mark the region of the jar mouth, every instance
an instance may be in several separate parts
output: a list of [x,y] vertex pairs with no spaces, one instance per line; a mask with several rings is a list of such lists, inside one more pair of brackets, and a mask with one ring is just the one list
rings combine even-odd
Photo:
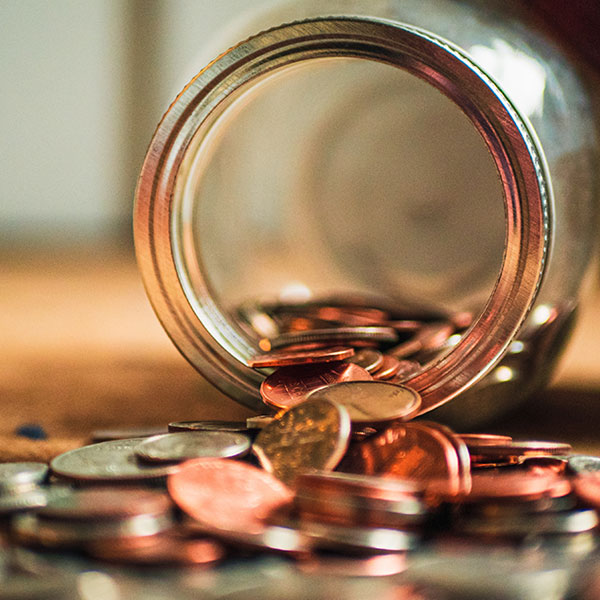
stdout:
[[520,327],[534,300],[542,277],[550,239],[549,188],[542,154],[528,125],[498,87],[465,53],[432,34],[409,26],[376,19],[335,17],[308,20],[278,27],[256,35],[225,53],[200,73],[177,98],[158,126],[144,164],[137,189],[134,229],[138,261],[150,299],[165,329],[185,357],[222,391],[252,408],[262,407],[258,389],[264,376],[247,366],[249,358],[257,352],[257,342],[243,333],[216,299],[201,264],[189,268],[190,261],[199,260],[189,249],[192,244],[189,233],[190,209],[185,192],[190,180],[190,156],[201,154],[202,146],[214,133],[214,123],[234,98],[253,86],[260,77],[291,66],[330,57],[361,58],[402,69],[440,90],[462,110],[483,138],[500,176],[504,199],[506,236],[501,268],[496,284],[480,315],[452,349],[405,382],[422,395],[422,413],[435,408],[472,385],[496,364]]

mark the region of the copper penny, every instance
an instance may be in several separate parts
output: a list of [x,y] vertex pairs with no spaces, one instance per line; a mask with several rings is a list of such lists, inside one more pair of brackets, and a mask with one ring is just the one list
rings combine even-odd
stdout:
[[443,482],[445,493],[458,494],[468,488],[469,482],[467,475],[469,467],[464,454],[458,452],[453,441],[449,439],[445,433],[436,427],[431,427],[426,421],[392,424],[381,433],[364,441],[353,444],[339,467],[340,471],[356,472],[371,475],[421,481],[426,484],[430,481]]
[[570,453],[572,449],[570,444],[541,441],[513,441],[509,442],[492,444],[480,445],[476,449],[472,447],[471,453],[475,462],[482,463],[499,463],[504,461],[508,462],[517,463],[528,457],[550,456],[557,455],[566,455]]
[[251,465],[227,459],[195,459],[182,464],[178,471],[169,476],[167,483],[168,491],[175,502],[184,512],[203,525],[209,528],[247,532],[261,532],[264,526],[264,520],[271,511],[291,501],[293,496],[291,490],[275,477]]
[[326,399],[309,400],[287,411],[277,415],[274,421],[260,432],[253,445],[253,449],[263,468],[287,484],[292,484],[299,473],[304,471],[331,470],[335,468],[343,456],[348,446],[351,429],[350,417],[346,409],[338,404]]
[[310,394],[309,399],[327,399],[342,405],[346,408],[352,422],[361,425],[375,425],[398,420],[409,420],[417,414],[421,405],[421,399],[419,394],[410,388],[382,381],[355,381],[335,384],[316,391]]
[[348,361],[365,369],[367,372],[372,373],[378,369],[383,364],[383,353],[377,350],[370,348],[363,348],[357,352]]
[[354,349],[347,347],[338,347],[340,346],[320,349],[297,350],[289,352],[275,352],[254,357],[248,361],[248,365],[253,368],[276,367],[330,362],[348,359],[354,355]]
[[392,382],[395,383],[401,383],[405,381],[420,371],[421,371],[422,367],[420,363],[415,360],[401,359],[399,362],[397,370],[393,377],[389,380]]
[[567,469],[567,457],[549,456],[542,456],[538,457],[525,458],[519,466],[524,469],[529,473],[539,475],[550,475],[554,474],[559,475],[564,475]]
[[372,372],[373,378],[377,380],[385,380],[390,379],[397,373],[401,366],[400,360],[389,354],[384,354],[382,364],[376,371]]
[[456,329],[461,330],[466,329],[471,326],[474,320],[474,314],[468,311],[460,311],[450,315],[449,318],[450,321]]
[[469,448],[473,447],[475,448],[481,446],[497,445],[499,443],[510,443],[513,441],[511,436],[479,433],[462,433],[457,435],[466,443]]
[[310,393],[326,386],[345,381],[365,381],[372,380],[371,375],[364,369],[352,363],[339,362],[289,367],[282,367],[266,378],[262,383],[260,389],[261,396],[266,404],[280,408],[290,408],[304,402]]
[[574,477],[572,480],[573,489],[578,498],[586,505],[600,510],[600,475],[593,473],[587,473]]
[[470,492],[463,498],[463,502],[477,502],[501,500],[533,500],[544,497],[559,497],[569,494],[571,490],[571,485],[568,480],[554,475],[542,475],[514,472],[499,475],[490,473],[479,473],[472,476]]

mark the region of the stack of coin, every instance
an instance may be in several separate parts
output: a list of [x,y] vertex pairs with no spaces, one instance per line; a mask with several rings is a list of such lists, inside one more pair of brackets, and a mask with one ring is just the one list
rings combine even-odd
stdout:
[[43,485],[48,475],[48,467],[45,463],[29,462],[11,463],[0,464],[0,517],[46,505],[48,492]]
[[13,536],[23,544],[51,548],[78,548],[85,549],[93,543],[104,542],[110,545],[116,541],[130,540],[152,536],[167,530],[173,526],[171,502],[167,495],[161,492],[138,488],[123,488],[108,487],[82,490],[72,490],[58,498],[49,499],[45,506],[36,510],[35,514],[20,515],[14,519],[12,530]]

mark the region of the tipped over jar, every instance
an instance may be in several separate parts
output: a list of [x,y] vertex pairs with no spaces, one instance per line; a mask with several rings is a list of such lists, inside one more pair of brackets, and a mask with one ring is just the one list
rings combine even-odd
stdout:
[[434,409],[438,418],[467,428],[513,407],[546,382],[574,320],[583,280],[591,258],[596,215],[594,159],[597,149],[590,99],[575,67],[551,40],[503,2],[436,0],[425,3],[414,0],[301,1],[279,5],[247,24],[239,42],[206,66],[173,102],[156,130],[139,178],[134,219],[136,251],[148,295],[166,331],[188,361],[223,392],[259,412],[265,412],[258,389],[269,370],[249,366],[254,358],[272,347],[310,341],[310,331],[357,327],[392,328],[401,321],[417,323],[413,332],[396,328],[396,340],[364,340],[355,347],[393,348],[446,323],[446,337],[402,357],[419,363],[403,382],[421,395],[423,413]]

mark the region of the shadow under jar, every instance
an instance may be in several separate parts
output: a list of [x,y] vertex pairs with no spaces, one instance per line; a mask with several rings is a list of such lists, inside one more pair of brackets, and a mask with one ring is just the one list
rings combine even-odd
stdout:
[[424,7],[422,2],[302,2],[281,6],[258,20],[267,29],[232,47],[198,74],[175,100],[156,130],[138,184],[134,221],[136,251],[148,294],[162,324],[185,358],[221,390],[246,405],[264,411],[258,390],[265,374],[247,366],[250,358],[260,352],[263,334],[240,316],[268,306],[312,306],[335,301],[385,308],[396,316],[473,314],[474,321],[405,382],[422,395],[424,412],[435,409],[437,418],[458,426],[474,426],[508,409],[545,382],[571,326],[581,284],[591,253],[595,216],[592,163],[596,148],[589,100],[574,70],[556,47],[500,4],[436,0]]

